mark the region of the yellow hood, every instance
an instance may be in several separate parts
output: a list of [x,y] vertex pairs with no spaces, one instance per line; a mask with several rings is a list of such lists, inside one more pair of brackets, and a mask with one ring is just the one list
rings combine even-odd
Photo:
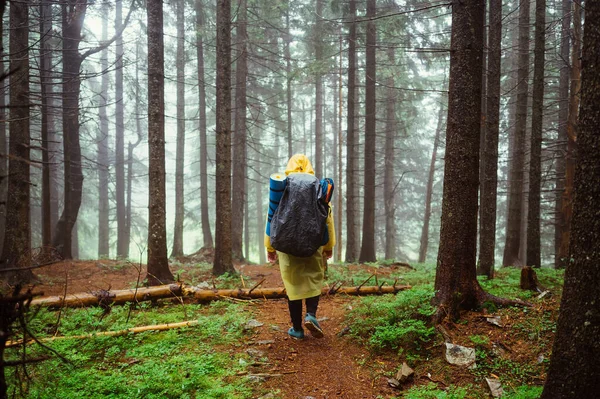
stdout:
[[286,176],[292,173],[298,173],[298,172],[311,174],[314,175],[314,170],[307,156],[303,154],[295,154],[289,159],[285,172]]

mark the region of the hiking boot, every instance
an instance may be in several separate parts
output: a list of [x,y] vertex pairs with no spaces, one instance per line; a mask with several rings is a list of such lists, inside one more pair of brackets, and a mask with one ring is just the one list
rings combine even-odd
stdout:
[[292,327],[290,327],[290,329],[288,331],[288,335],[295,339],[302,339],[305,337],[303,329],[297,330]]
[[323,338],[324,335],[322,330],[315,316],[311,314],[307,314],[304,321],[304,327],[308,329],[315,338]]

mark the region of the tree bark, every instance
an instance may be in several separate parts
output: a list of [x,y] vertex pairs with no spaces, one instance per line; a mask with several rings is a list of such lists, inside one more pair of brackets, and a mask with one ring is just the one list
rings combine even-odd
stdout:
[[147,280],[149,285],[158,285],[173,281],[174,277],[169,269],[167,255],[166,232],[165,158],[164,117],[164,52],[163,29],[163,2],[159,0],[148,0],[147,5],[148,66],[148,134],[149,156],[149,204]]
[[185,52],[185,28],[184,24],[185,14],[184,15],[185,4],[185,0],[176,0],[176,10],[177,38],[177,58],[176,62],[177,76],[177,123],[175,189],[175,214],[173,244],[171,255],[173,257],[183,256],[183,241],[184,219],[185,210],[184,207],[184,175],[185,153]]
[[62,5],[63,47],[63,83],[62,106],[63,140],[64,174],[64,186],[63,210],[53,235],[53,244],[66,260],[72,258],[72,229],[77,219],[82,199],[83,178],[81,150],[79,132],[79,98],[81,81],[80,72],[82,57],[78,50],[87,7],[87,3],[82,3],[75,0],[70,0]]
[[238,14],[236,28],[237,51],[236,68],[235,105],[235,123],[233,155],[235,162],[235,166],[232,172],[233,176],[232,197],[232,213],[231,217],[232,229],[232,253],[233,259],[239,260],[243,260],[242,244],[244,219],[244,204],[246,200],[246,162],[246,134],[246,83],[248,75],[247,60],[247,7],[246,0],[239,0],[238,7]]
[[426,193],[425,203],[424,218],[420,241],[419,255],[418,262],[421,263],[425,262],[427,257],[428,244],[430,219],[431,215],[431,205],[434,181],[435,170],[435,166],[437,158],[437,153],[443,126],[444,105],[442,99],[440,99],[440,106],[438,114],[438,120],[434,140],[431,161],[429,169]]
[[286,26],[285,31],[285,38],[284,57],[286,61],[286,94],[287,128],[288,150],[288,159],[292,157],[293,153],[292,117],[292,74],[291,57],[290,46],[292,39],[290,31],[290,0],[287,0],[285,15]]
[[[122,303],[182,297],[193,298],[200,302],[208,302],[228,297],[242,299],[269,299],[286,298],[286,292],[284,287],[262,288],[216,289],[203,289],[178,283],[166,285],[133,289],[78,293],[64,296],[53,296],[33,299],[31,303],[33,307],[41,307],[58,308],[63,307],[76,308],[100,305],[105,306]],[[412,287],[407,285],[396,285],[392,286],[366,286],[322,288],[321,295],[328,295],[341,294],[354,296],[367,295],[377,295],[395,293]]]
[[[98,174],[98,258],[108,258],[110,253],[109,240],[109,194],[108,190],[109,180],[109,161],[108,148],[109,122],[107,114],[108,90],[109,83],[107,71],[108,67],[108,52],[105,48],[101,54],[101,68],[103,72],[101,79],[98,107],[100,127],[97,133],[97,152]],[[109,7],[108,3],[102,3],[102,41],[108,40],[108,17]]]
[[232,206],[231,201],[231,74],[231,5],[230,0],[217,0],[217,38],[216,105],[216,201],[218,208],[216,213],[215,248],[215,256],[213,266],[213,274],[218,275],[235,272],[232,262],[231,219]]
[[565,187],[566,158],[568,137],[567,134],[567,121],[569,117],[569,76],[571,72],[571,66],[569,62],[569,55],[571,47],[570,40],[571,18],[571,1],[567,0],[562,0],[562,6],[560,44],[560,54],[558,62],[558,67],[560,71],[558,95],[558,136],[556,140],[555,171],[556,175],[555,179],[554,222],[554,268],[560,267],[560,259],[559,255],[561,238],[565,227],[563,217],[561,210],[562,206],[562,198]]
[[52,54],[50,44],[50,35],[52,31],[52,19],[51,4],[47,1],[42,1],[39,6],[40,14],[40,78],[41,100],[41,119],[42,161],[42,244],[44,253],[51,246],[52,240],[51,198],[50,187],[50,162],[49,151],[50,147],[49,136],[49,132],[52,130],[49,105],[52,91],[51,79],[52,61]]
[[554,221],[555,230],[554,241],[554,247],[555,253],[554,264],[555,268],[560,267],[560,250],[561,238],[565,228],[563,216],[561,211],[562,207],[563,192],[565,187],[566,159],[568,138],[567,131],[567,127],[569,111],[569,87],[570,65],[569,61],[570,47],[571,5],[571,0],[562,0],[561,31],[561,38],[559,68],[560,68],[559,87],[558,135],[557,139],[556,152],[555,204],[554,209],[555,214]]
[[348,68],[347,77],[348,81],[347,98],[347,144],[346,193],[346,249],[345,260],[350,263],[356,262],[358,253],[358,241],[356,224],[357,212],[356,180],[357,142],[357,137],[355,125],[355,107],[356,85],[356,45],[357,39],[356,24],[356,17],[357,13],[355,0],[350,0],[349,5],[349,17],[351,21],[349,26],[348,43]]
[[522,261],[519,257],[519,253],[521,238],[521,223],[523,208],[524,151],[526,134],[528,87],[529,45],[529,26],[530,0],[520,0],[519,15],[519,50],[518,67],[517,88],[516,117],[513,144],[513,155],[509,176],[510,184],[508,196],[508,212],[506,238],[503,259],[503,266],[514,266],[521,265]]
[[487,99],[485,127],[486,131],[484,143],[484,157],[482,161],[484,173],[480,188],[480,247],[477,274],[487,276],[490,280],[494,275],[496,230],[497,190],[498,148],[500,113],[501,67],[502,10],[502,0],[491,0],[489,11],[489,34],[487,80]]
[[208,162],[207,137],[206,106],[206,101],[204,65],[203,40],[204,29],[203,0],[196,0],[196,36],[198,77],[199,115],[200,155],[200,181],[201,221],[203,236],[203,244],[205,248],[213,248],[213,240],[210,225],[208,202],[208,177],[207,166]]
[[376,128],[376,28],[373,19],[376,15],[376,0],[367,0],[367,9],[366,18],[371,20],[367,23],[366,42],[366,74],[365,78],[366,82],[365,93],[365,134],[364,167],[364,192],[362,241],[361,250],[359,258],[359,262],[372,262],[376,261],[375,245],[375,176]]
[[[115,186],[117,230],[117,258],[127,258],[128,254],[129,243],[126,239],[127,232],[126,229],[127,224],[126,215],[125,192],[125,169],[124,146],[124,107],[123,84],[123,39],[121,35],[116,39],[115,82]],[[122,0],[115,0],[115,30],[120,31],[122,24]]]
[[[579,118],[577,139],[578,147],[578,163],[575,178],[575,190],[571,230],[570,253],[572,261],[568,263],[565,273],[565,281],[555,339],[546,382],[541,399],[579,398],[594,398],[600,390],[600,363],[597,358],[600,354],[600,308],[598,304],[600,300],[600,252],[597,245],[600,239],[600,220],[597,207],[591,205],[600,203],[600,137],[597,132],[600,121],[600,43],[600,3],[591,1],[585,3],[585,26],[583,44],[581,87],[581,106]],[[578,23],[579,8],[575,10],[573,22]]]
[[472,309],[478,305],[485,294],[477,281],[475,264],[477,232],[477,216],[480,131],[482,54],[483,50],[483,0],[472,0],[453,4],[448,112],[442,212],[440,240],[435,286],[438,309],[435,319],[438,323],[446,317],[457,320],[460,309]]
[[573,186],[578,147],[577,140],[577,123],[580,100],[581,81],[580,77],[582,64],[580,59],[581,43],[581,7],[579,3],[573,2],[573,27],[572,50],[571,73],[569,108],[569,114],[567,124],[567,136],[568,140],[567,145],[565,179],[565,187],[562,198],[561,216],[564,223],[558,255],[561,267],[566,267],[570,260],[569,247],[571,224],[573,209]]
[[337,185],[337,209],[336,220],[339,227],[336,231],[336,259],[338,262],[342,262],[342,249],[343,245],[342,234],[342,227],[343,223],[342,216],[343,198],[342,179],[343,159],[342,152],[343,148],[342,144],[343,140],[342,127],[343,101],[342,103],[343,94],[342,96],[343,84],[342,80],[343,74],[343,64],[342,60],[343,52],[342,50],[343,38],[340,31],[339,46],[340,44],[339,62],[338,91],[339,89],[338,102],[338,146],[337,150],[338,152]]
[[316,66],[315,79],[315,130],[314,134],[315,140],[315,153],[313,166],[316,174],[319,178],[323,177],[323,89],[323,74],[322,70],[323,56],[323,0],[316,0],[316,8],[314,33],[315,57]]
[[[395,247],[396,243],[395,207],[395,192],[394,173],[395,151],[395,138],[397,125],[396,120],[396,90],[394,87],[394,79],[393,74],[390,74],[386,81],[387,89],[386,120],[385,153],[384,163],[385,167],[384,174],[384,194],[386,223],[385,246],[385,259],[394,259],[396,255]],[[395,65],[395,60],[394,47],[388,48],[388,61],[390,65]]]
[[77,220],[73,226],[73,228],[71,234],[72,234],[71,241],[71,247],[72,259],[76,259],[74,260],[80,259],[79,251],[80,247],[79,243],[78,226],[78,222]]
[[[4,241],[1,268],[28,267],[31,262],[30,191],[30,133],[29,60],[29,31],[28,4],[24,2],[14,2],[10,4],[9,15],[10,26],[9,41],[10,54],[9,58],[12,74],[10,80],[10,104],[9,139],[8,186],[6,206],[7,210]],[[30,282],[33,278],[33,274],[29,269],[1,275],[3,280],[12,284],[17,283]]]
[[259,263],[262,264],[266,263],[266,260],[264,246],[265,224],[262,222],[266,219],[263,214],[263,191],[267,185],[263,181],[263,179],[258,171],[258,166],[255,170],[255,174],[256,188],[255,186],[256,193],[257,215],[255,220],[257,221],[257,227],[256,231],[257,239],[256,241],[259,249]]
[[529,179],[527,238],[527,250],[526,265],[534,267],[541,267],[540,218],[541,184],[541,163],[544,91],[545,36],[546,22],[546,0],[536,0],[536,9],[534,63],[532,120]]
[[487,9],[489,1],[484,1],[484,9],[483,13],[484,17],[483,44],[483,52],[482,85],[482,91],[480,133],[480,151],[479,174],[479,180],[480,184],[478,230],[479,234],[481,234],[481,230],[484,228],[482,218],[483,206],[481,189],[484,178],[485,149],[486,133],[487,107],[487,84],[488,62],[489,45],[488,44],[489,36],[488,32],[490,28],[488,24],[486,24],[486,18],[488,13]]
[[[0,256],[2,255],[5,233],[5,226],[7,210],[6,206],[8,182],[8,163],[6,119],[6,91],[8,86],[6,80],[0,82]],[[5,70],[3,58],[4,57],[3,44],[4,21],[2,17],[0,20],[0,72],[4,73]],[[0,13],[0,17],[4,15]]]
[[127,164],[127,185],[126,208],[126,230],[125,241],[129,243],[131,240],[132,216],[132,195],[133,173],[133,150],[141,143],[143,135],[141,121],[141,95],[139,73],[140,69],[138,63],[141,56],[141,42],[139,39],[136,43],[136,67],[135,74],[136,78],[135,93],[135,104],[136,126],[137,139],[135,143],[130,142],[128,143]]

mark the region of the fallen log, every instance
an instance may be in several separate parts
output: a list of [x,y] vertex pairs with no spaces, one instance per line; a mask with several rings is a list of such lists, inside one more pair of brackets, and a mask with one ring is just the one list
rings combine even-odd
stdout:
[[161,286],[147,287],[141,287],[137,289],[117,290],[108,291],[104,290],[91,292],[72,294],[61,296],[52,296],[39,298],[32,300],[30,306],[41,306],[57,308],[64,307],[83,307],[99,305],[120,304],[128,302],[134,302],[181,296],[182,288],[182,284],[170,284]]
[[[58,340],[73,339],[85,339],[99,337],[112,337],[138,333],[149,331],[162,331],[172,329],[194,326],[199,324],[199,320],[191,320],[182,322],[143,326],[130,328],[122,330],[97,332],[83,335],[65,336],[58,336],[42,338],[37,339],[40,342],[49,342]],[[6,347],[10,347],[22,345],[23,340],[16,340],[12,341],[7,341]],[[33,340],[27,340],[27,345],[37,341]]]
[[[70,294],[72,295],[46,297],[35,299],[31,302],[31,306],[42,306],[55,308],[68,307],[103,306],[113,304],[123,304],[128,302],[175,298],[187,298],[194,299],[199,302],[208,302],[221,299],[226,297],[240,299],[269,299],[286,298],[285,288],[256,288],[224,289],[203,289],[182,284],[172,284],[160,286],[125,290],[101,291],[89,293]],[[374,286],[340,287],[322,288],[322,295],[333,295],[337,294],[354,295],[378,295],[392,293],[411,288],[409,285],[395,285],[391,286]]]

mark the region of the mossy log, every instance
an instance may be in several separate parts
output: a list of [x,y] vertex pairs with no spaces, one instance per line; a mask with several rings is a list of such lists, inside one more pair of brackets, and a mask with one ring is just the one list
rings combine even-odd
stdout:
[[[269,299],[286,298],[285,288],[254,288],[232,289],[206,289],[180,284],[171,284],[160,286],[123,290],[101,291],[86,293],[72,294],[64,296],[55,296],[38,298],[31,301],[31,306],[42,306],[55,308],[66,307],[106,306],[113,304],[123,304],[128,302],[153,300],[173,298],[189,298],[201,302],[208,302],[221,299],[226,297],[246,300],[251,299]],[[349,295],[373,295],[393,293],[411,288],[409,285],[394,285],[392,286],[373,286],[339,287],[323,288],[322,295],[344,294]]]
[[[163,324],[134,327],[116,331],[102,331],[83,335],[61,336],[57,336],[37,339],[37,341],[45,343],[59,340],[72,339],[88,339],[98,337],[113,337],[139,333],[149,331],[163,331],[173,329],[195,326],[199,324],[199,320],[190,320],[188,321]],[[12,341],[7,341],[6,347],[12,347],[24,344],[22,340],[16,340]],[[34,339],[26,341],[29,344],[36,342]]]
[[141,287],[137,289],[117,290],[108,291],[104,290],[65,295],[67,296],[52,296],[39,298],[32,300],[30,306],[41,306],[57,308],[64,307],[84,307],[100,305],[121,304],[128,302],[141,301],[173,297],[180,297],[182,294],[182,284],[171,284],[151,287]]

